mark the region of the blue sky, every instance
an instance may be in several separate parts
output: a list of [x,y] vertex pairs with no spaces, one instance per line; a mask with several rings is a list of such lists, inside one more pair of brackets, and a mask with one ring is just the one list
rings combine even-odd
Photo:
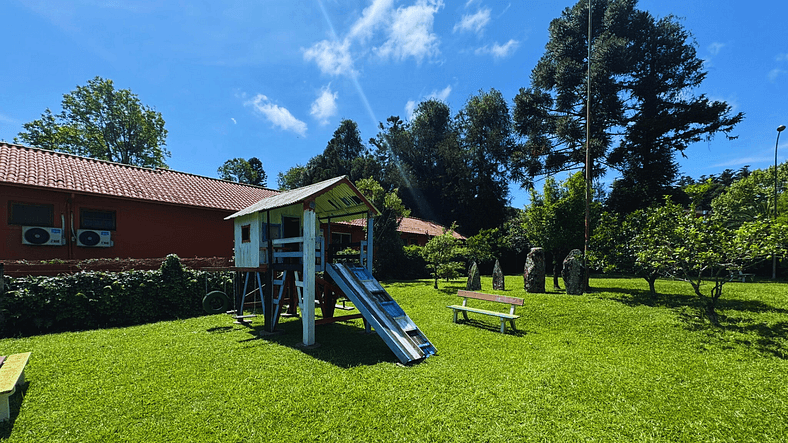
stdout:
[[[412,0],[211,1],[129,0],[4,0],[0,5],[4,36],[1,48],[5,65],[0,72],[0,139],[12,142],[24,123],[39,118],[46,108],[59,113],[62,96],[96,76],[112,79],[117,89],[131,89],[143,103],[162,113],[169,133],[166,146],[173,154],[167,161],[172,169],[211,177],[227,158],[256,156],[262,160],[270,188],[276,186],[276,175],[322,152],[342,118],[357,121],[364,141],[377,135],[377,124],[393,114],[406,119],[417,102],[432,97],[446,101],[456,113],[472,94],[495,87],[510,103],[521,87],[528,87],[530,72],[545,49],[549,22],[574,2],[549,0],[490,1]],[[734,132],[740,138],[729,142],[723,135],[691,147],[680,161],[682,174],[698,177],[741,167],[764,168],[773,164],[777,125],[788,124],[788,1],[731,1],[641,0],[637,6],[660,18],[673,13],[693,35],[709,76],[696,94],[704,93],[713,99],[726,101],[747,116]],[[788,159],[788,132],[780,139],[780,163]],[[527,201],[515,184],[512,205],[522,207]]]

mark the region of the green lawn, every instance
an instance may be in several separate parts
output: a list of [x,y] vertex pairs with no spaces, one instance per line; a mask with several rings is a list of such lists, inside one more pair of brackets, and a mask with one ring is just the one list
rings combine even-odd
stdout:
[[[0,354],[33,351],[26,373],[26,392],[12,396],[12,421],[0,425],[0,440],[11,442],[132,442],[455,441],[478,442],[545,441],[750,441],[754,442],[785,441],[788,430],[788,287],[781,283],[727,283],[721,304],[719,328],[704,322],[687,283],[657,281],[658,299],[648,298],[644,279],[592,279],[596,293],[573,297],[561,293],[525,294],[520,276],[507,277],[507,295],[525,297],[517,332],[498,333],[498,320],[488,317],[454,325],[447,305],[457,303],[456,290],[465,287],[459,280],[432,290],[432,281],[387,283],[386,288],[438,349],[439,354],[411,367],[402,367],[377,335],[364,335],[361,320],[317,327],[318,349],[302,349],[299,319],[282,319],[283,335],[259,339],[262,319],[255,319],[254,329],[233,325],[229,316],[218,315],[125,328],[0,340]],[[484,292],[492,292],[490,277],[483,280]]]

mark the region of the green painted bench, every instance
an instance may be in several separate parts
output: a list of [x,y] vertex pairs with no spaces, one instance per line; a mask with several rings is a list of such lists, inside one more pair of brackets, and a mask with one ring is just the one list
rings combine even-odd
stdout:
[[[461,312],[465,320],[468,320],[468,312],[496,317],[500,319],[500,332],[505,334],[506,321],[510,323],[512,329],[516,331],[515,320],[521,316],[515,314],[515,310],[516,306],[523,306],[524,300],[520,298],[500,295],[495,295],[463,290],[458,290],[458,296],[463,297],[462,305],[452,305],[447,307],[453,309],[453,321],[457,324],[458,317],[458,313]],[[508,313],[487,310],[468,306],[468,299],[475,299],[511,305]]]
[[29,359],[31,352],[9,355],[3,359],[0,357],[2,361],[2,366],[0,366],[0,422],[10,419],[9,397],[15,392],[17,386],[24,383],[24,369]]

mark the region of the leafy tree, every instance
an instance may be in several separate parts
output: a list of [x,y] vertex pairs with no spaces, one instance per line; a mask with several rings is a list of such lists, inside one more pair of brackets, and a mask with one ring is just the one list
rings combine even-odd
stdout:
[[421,252],[425,260],[432,268],[432,274],[434,278],[434,288],[438,290],[438,278],[445,278],[447,281],[458,277],[463,269],[463,263],[455,259],[464,255],[465,251],[457,238],[453,235],[456,225],[452,224],[450,228],[444,230],[443,234],[432,238],[423,248]]
[[465,160],[459,145],[458,133],[448,105],[438,100],[426,100],[418,105],[408,128],[411,145],[400,145],[404,149],[394,153],[396,161],[409,173],[404,188],[403,196],[407,205],[414,209],[416,216],[447,226],[455,220],[462,226],[464,216],[463,203],[468,200],[467,195],[471,192]]
[[381,184],[386,190],[398,187],[402,189],[408,184],[414,175],[407,164],[400,160],[400,153],[409,151],[413,142],[409,129],[409,125],[397,116],[390,116],[385,123],[378,123],[379,131],[375,138],[369,139],[369,144],[375,148],[375,159],[381,167],[379,178]]
[[698,180],[694,180],[692,177],[684,176],[679,180],[678,184],[681,190],[676,196],[675,201],[680,204],[693,206],[695,210],[702,212],[707,212],[711,210],[711,202],[735,182],[748,176],[752,173],[747,165],[736,171],[726,169],[718,175],[714,174],[708,176],[702,175]]
[[464,202],[462,216],[456,218],[467,232],[477,232],[481,229],[490,229],[502,226],[506,218],[509,199],[508,175],[506,166],[514,148],[512,121],[506,101],[498,90],[492,89],[488,92],[481,91],[470,98],[456,118],[459,132],[462,152],[467,159],[464,163],[468,165],[470,174],[463,172],[470,182],[472,193],[466,197],[470,201]]
[[41,118],[24,124],[24,131],[17,136],[22,142],[46,149],[137,166],[166,168],[165,158],[171,155],[164,147],[167,134],[161,113],[141,104],[139,98],[128,89],[115,90],[112,80],[95,77],[85,86],[79,86],[73,91],[63,96],[62,111],[55,115],[47,108]]
[[363,143],[356,122],[345,118],[340,124],[323,152],[309,160],[305,167],[303,186],[315,183],[339,176],[348,175],[352,181],[378,174],[375,173],[374,160]]
[[287,170],[285,173],[279,172],[277,176],[277,186],[280,191],[292,190],[307,185],[305,177],[306,173],[306,167],[301,165],[297,165]]
[[604,272],[619,272],[638,276],[644,278],[647,282],[652,296],[657,295],[655,285],[656,279],[665,274],[667,270],[665,262],[654,260],[638,260],[638,252],[646,248],[650,241],[662,240],[672,237],[675,233],[670,230],[671,225],[667,223],[652,223],[647,225],[650,209],[640,210],[627,214],[615,214],[606,212],[602,214],[590,242],[589,260],[595,266],[603,268]]
[[788,224],[763,220],[744,223],[736,229],[727,228],[723,219],[713,216],[697,217],[693,211],[687,211],[679,205],[669,202],[663,206],[651,209],[642,232],[634,237],[634,242],[638,247],[635,259],[645,266],[663,269],[666,276],[688,282],[703,302],[708,319],[716,324],[718,319],[716,311],[717,303],[723,292],[723,286],[729,279],[729,274],[769,258],[774,254],[784,257],[788,248]]
[[[553,282],[554,288],[559,289],[558,278],[563,257],[573,248],[583,249],[584,242],[585,180],[582,172],[578,172],[559,184],[553,177],[548,177],[545,181],[542,196],[534,190],[530,190],[530,203],[521,214],[520,224],[531,246],[543,248],[553,256]],[[593,219],[599,210],[598,202],[592,202]]]
[[386,192],[378,182],[371,178],[367,178],[356,181],[356,187],[381,211],[381,215],[375,218],[373,224],[373,243],[375,250],[373,266],[374,273],[381,279],[395,277],[404,272],[401,268],[405,262],[405,255],[403,249],[403,243],[398,229],[402,218],[409,216],[410,211],[404,207],[402,200],[398,197],[396,189],[391,192]]
[[[732,183],[711,201],[711,207],[715,215],[726,221],[729,226],[739,226],[744,222],[762,219],[768,220],[774,217],[774,166],[764,170],[756,170],[747,176]],[[788,222],[788,193],[783,192],[788,181],[788,163],[778,164],[778,220]]]
[[[730,106],[723,102],[709,100],[705,95],[694,96],[693,92],[706,78],[691,35],[671,16],[657,20],[650,13],[636,9],[637,0],[596,0],[592,2],[592,52],[590,64],[588,58],[588,2],[582,0],[550,23],[550,37],[545,53],[532,72],[532,87],[521,91],[515,98],[515,129],[527,139],[521,150],[512,156],[515,177],[528,185],[534,176],[579,168],[585,163],[586,81],[590,67],[592,112],[590,152],[600,174],[607,166],[622,170],[621,183],[613,186],[608,207],[615,211],[626,212],[645,207],[670,193],[677,174],[675,153],[684,151],[688,145],[721,132],[727,135],[743,118],[743,113],[732,114]],[[613,147],[613,139],[621,141]]]
[[248,160],[241,158],[234,158],[226,161],[217,171],[220,179],[261,186],[267,186],[267,176],[263,168],[262,162],[257,157],[253,157]]

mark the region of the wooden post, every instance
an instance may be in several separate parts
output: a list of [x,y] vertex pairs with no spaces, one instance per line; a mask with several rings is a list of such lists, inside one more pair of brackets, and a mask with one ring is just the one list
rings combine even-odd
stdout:
[[303,231],[303,303],[301,307],[303,334],[303,346],[311,346],[315,344],[315,271],[316,225],[315,202],[311,201],[304,204]]
[[374,217],[372,212],[369,212],[367,219],[367,253],[366,262],[368,271],[372,276],[373,268],[373,257],[374,253],[373,236],[373,231]]
[[5,320],[3,314],[2,315],[5,295],[4,269],[4,264],[0,262],[0,324],[5,324]]

